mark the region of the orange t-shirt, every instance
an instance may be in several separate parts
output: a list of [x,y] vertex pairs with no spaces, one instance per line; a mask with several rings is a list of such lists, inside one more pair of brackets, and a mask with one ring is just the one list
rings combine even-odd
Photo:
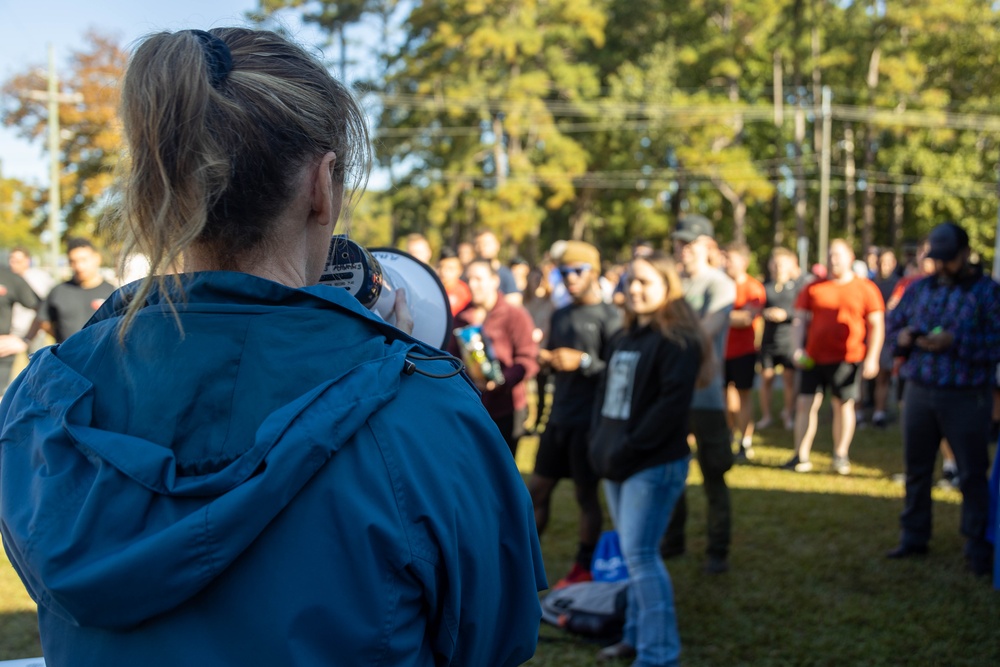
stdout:
[[[742,283],[736,283],[736,295],[733,306],[733,310],[745,310],[754,309],[759,312],[764,306],[766,299],[766,292],[762,283],[748,275]],[[756,338],[753,326],[744,328],[729,327],[725,357],[728,360],[756,353]],[[759,319],[759,315],[755,320]]]
[[796,309],[810,312],[812,316],[807,335],[806,352],[817,364],[858,363],[864,360],[866,352],[867,318],[870,313],[885,311],[883,299],[877,286],[871,280],[855,276],[851,281],[842,284],[833,280],[817,281],[805,287],[799,295],[795,305]]

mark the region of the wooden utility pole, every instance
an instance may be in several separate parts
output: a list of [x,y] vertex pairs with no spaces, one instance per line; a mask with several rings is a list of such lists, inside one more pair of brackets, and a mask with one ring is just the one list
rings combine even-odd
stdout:
[[794,207],[796,224],[797,251],[801,267],[809,266],[808,259],[809,238],[807,234],[806,225],[807,210],[805,172],[803,161],[803,146],[805,139],[806,126],[805,111],[800,97],[794,115],[794,150],[795,202]]
[[[782,130],[784,124],[783,71],[780,51],[775,50],[773,54],[773,90],[774,124],[777,129],[775,142],[776,148],[776,154],[780,155],[784,145],[783,143]],[[781,214],[781,199],[780,188],[781,176],[779,167],[775,165],[772,169],[772,177],[774,185],[774,191],[771,208],[773,232],[773,246],[782,246],[784,239],[784,231]]]
[[821,111],[822,120],[821,159],[820,167],[821,173],[819,211],[818,260],[821,264],[826,261],[829,230],[831,147],[831,88],[823,85]]
[[54,49],[53,44],[48,44],[48,91],[33,90],[24,91],[24,97],[48,103],[48,146],[50,161],[50,181],[48,223],[50,238],[49,247],[50,265],[54,271],[57,267],[60,254],[60,219],[61,215],[60,184],[61,165],[59,107],[59,103],[81,103],[84,97],[78,93],[70,94],[60,94],[58,78],[56,71]]
[[853,247],[855,235],[856,201],[856,187],[855,148],[853,128],[848,124],[844,129],[844,135],[845,187],[844,227],[847,240]]

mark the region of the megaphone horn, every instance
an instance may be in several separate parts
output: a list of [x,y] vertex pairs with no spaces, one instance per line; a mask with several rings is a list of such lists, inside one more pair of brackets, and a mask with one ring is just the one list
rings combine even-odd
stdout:
[[447,344],[452,322],[450,304],[444,287],[434,270],[407,253],[394,248],[381,248],[367,249],[343,235],[336,235],[332,237],[326,266],[319,282],[346,289],[368,309],[391,324],[395,324],[393,310],[396,290],[404,287],[408,306],[414,321],[412,337],[441,349]]

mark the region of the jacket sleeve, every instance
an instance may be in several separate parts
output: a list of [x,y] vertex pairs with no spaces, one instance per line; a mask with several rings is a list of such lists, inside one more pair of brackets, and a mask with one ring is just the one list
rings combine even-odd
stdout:
[[25,280],[21,276],[14,275],[12,280],[13,290],[12,299],[24,307],[37,310],[40,303],[40,299]]
[[509,334],[511,338],[513,357],[512,365],[503,369],[503,373],[506,386],[512,387],[523,380],[533,378],[538,372],[539,368],[537,359],[538,355],[538,346],[533,337],[534,325],[529,313],[524,308],[512,308],[509,320]]
[[1000,285],[992,280],[985,280],[980,283],[982,287],[976,297],[976,314],[971,321],[958,323],[953,344],[954,354],[957,358],[973,363],[994,364],[1000,362]]
[[[506,446],[472,388],[459,379],[434,380],[412,376],[399,396],[412,402],[408,412],[385,422],[383,437],[393,441],[390,447],[398,501],[411,555],[409,569],[421,584],[426,612],[426,638],[438,665],[520,665],[534,654],[541,614],[537,592],[547,587],[530,496]],[[414,426],[414,420],[433,422],[433,427]]]
[[899,333],[908,325],[914,299],[919,288],[916,282],[904,291],[896,307],[887,312],[885,340],[884,345],[888,345],[894,357],[903,356],[909,353],[909,349],[904,350],[899,348],[897,341]]

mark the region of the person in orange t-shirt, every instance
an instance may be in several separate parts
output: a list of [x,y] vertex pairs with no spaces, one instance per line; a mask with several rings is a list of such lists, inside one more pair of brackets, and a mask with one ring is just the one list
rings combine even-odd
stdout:
[[854,404],[858,394],[857,373],[860,368],[865,379],[875,378],[879,369],[879,357],[884,337],[884,302],[876,285],[868,279],[854,274],[851,267],[855,259],[854,252],[845,240],[831,240],[829,253],[830,279],[809,284],[798,296],[793,323],[793,339],[796,345],[793,361],[800,370],[800,386],[796,404],[795,437],[796,454],[783,468],[804,473],[812,469],[810,454],[817,427],[817,419],[825,389],[830,388],[833,413],[833,471],[843,475],[851,473],[848,455],[856,424]]
[[750,257],[749,247],[745,243],[733,242],[725,247],[726,272],[736,285],[736,296],[731,314],[725,356],[725,379],[727,386],[727,409],[730,425],[738,434],[739,449],[737,459],[747,460],[753,458],[752,436],[754,428],[751,392],[753,387],[758,353],[754,325],[759,319],[766,301],[766,293],[763,284],[747,274]]

